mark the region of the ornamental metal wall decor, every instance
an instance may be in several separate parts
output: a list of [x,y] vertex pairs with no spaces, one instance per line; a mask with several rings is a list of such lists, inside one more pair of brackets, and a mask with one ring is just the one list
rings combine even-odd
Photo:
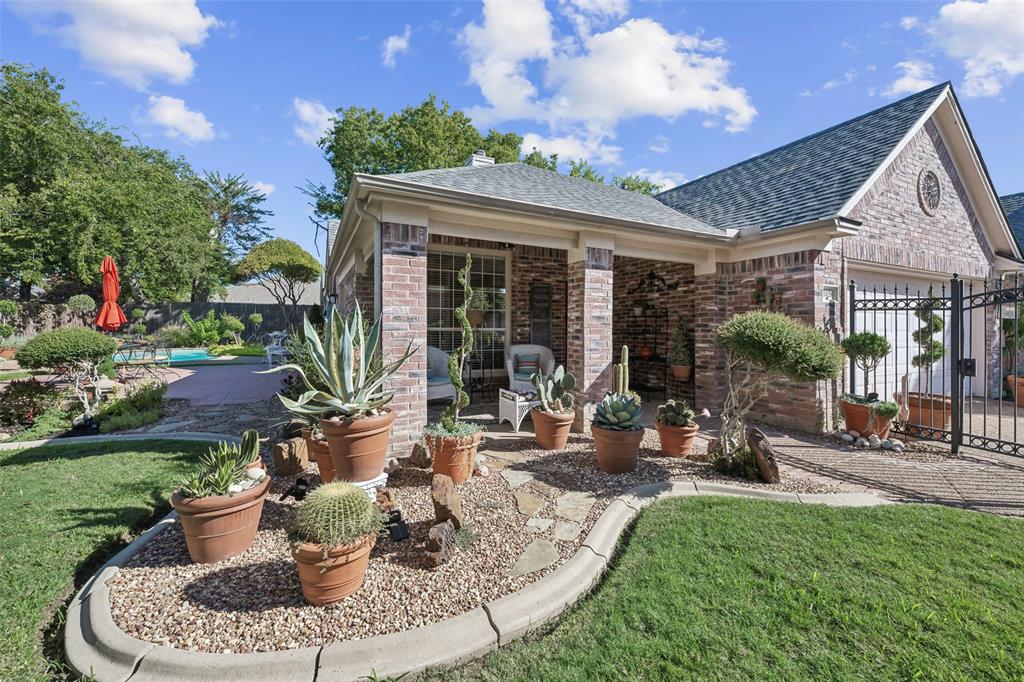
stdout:
[[646,277],[641,278],[634,289],[630,291],[630,294],[635,294],[654,293],[677,290],[680,285],[678,280],[671,283],[667,282],[665,278],[651,270]]
[[941,189],[938,177],[932,170],[924,169],[919,175],[917,188],[919,202],[923,211],[929,216],[934,215],[939,206],[941,199]]

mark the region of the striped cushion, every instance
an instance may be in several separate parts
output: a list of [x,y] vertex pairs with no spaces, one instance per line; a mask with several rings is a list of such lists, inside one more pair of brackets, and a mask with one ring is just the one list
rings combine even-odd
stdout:
[[526,354],[516,356],[515,361],[515,372],[518,374],[525,374],[529,376],[539,371],[539,354]]

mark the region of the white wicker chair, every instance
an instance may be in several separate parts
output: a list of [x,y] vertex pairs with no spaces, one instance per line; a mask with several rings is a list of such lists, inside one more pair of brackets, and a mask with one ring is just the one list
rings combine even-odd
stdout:
[[532,344],[518,344],[507,347],[505,352],[506,366],[509,378],[510,390],[517,392],[529,392],[535,390],[528,376],[523,374],[519,375],[515,372],[516,357],[523,355],[537,354],[539,358],[539,368],[541,372],[550,373],[554,371],[555,362],[552,350],[542,345]]
[[448,376],[448,367],[449,355],[439,348],[427,346],[428,372],[428,386],[427,397],[428,401],[440,399],[455,399],[456,391]]

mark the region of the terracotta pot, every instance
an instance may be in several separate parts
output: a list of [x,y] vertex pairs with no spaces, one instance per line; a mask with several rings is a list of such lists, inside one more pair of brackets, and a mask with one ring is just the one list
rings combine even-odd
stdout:
[[673,365],[670,366],[674,378],[685,381],[690,380],[692,373],[692,365]]
[[642,345],[638,350],[638,356],[642,359],[650,359],[653,355],[653,351],[650,346]]
[[598,466],[603,472],[611,474],[627,473],[634,470],[637,466],[640,443],[644,433],[644,428],[631,431],[621,431],[599,428],[592,425],[591,429],[596,445]]
[[1017,407],[1024,407],[1024,376],[1008,375],[1007,380],[1013,393]]
[[952,404],[950,398],[941,395],[914,393],[908,393],[907,398],[907,405],[909,413],[907,423],[912,425],[945,430],[949,430],[951,423],[951,416]]
[[0,358],[7,360],[13,359],[16,353],[16,349],[12,347],[4,347],[0,349]]
[[335,477],[335,470],[331,458],[329,448],[326,441],[312,438],[310,429],[303,429],[302,435],[307,445],[307,450],[313,455],[318,467],[318,473],[322,483],[327,483],[333,481]]
[[300,543],[293,547],[292,554],[296,562],[303,595],[310,604],[318,606],[334,603],[357,591],[362,586],[369,560],[370,552],[376,541],[376,536],[371,535],[357,542],[330,550],[325,560],[322,544]]
[[334,470],[338,479],[353,482],[360,482],[374,479],[383,473],[387,456],[390,431],[395,418],[395,412],[388,408],[384,414],[345,421],[321,420],[321,428],[327,441]]
[[692,452],[694,442],[699,429],[698,425],[688,427],[672,426],[655,421],[655,425],[659,435],[661,446],[661,451],[664,456],[680,458],[689,456]]
[[199,498],[185,498],[178,493],[172,494],[171,502],[180,519],[190,557],[194,563],[214,563],[245,551],[253,542],[258,526],[264,502],[270,487],[270,476],[257,486],[237,494]]
[[484,311],[479,309],[470,309],[466,311],[467,320],[471,326],[478,327],[484,322]]
[[576,416],[573,412],[565,413],[548,413],[534,406],[531,410],[531,416],[534,427],[536,443],[544,450],[562,450],[566,445],[572,424]]
[[447,475],[451,477],[454,483],[463,483],[471,477],[476,454],[482,435],[482,431],[468,437],[427,437],[426,442],[433,459],[433,472]]
[[890,433],[891,419],[884,418],[876,414],[872,424],[871,411],[868,405],[859,404],[841,400],[839,404],[847,430],[853,430],[859,432],[865,438],[873,434],[882,439],[888,438]]

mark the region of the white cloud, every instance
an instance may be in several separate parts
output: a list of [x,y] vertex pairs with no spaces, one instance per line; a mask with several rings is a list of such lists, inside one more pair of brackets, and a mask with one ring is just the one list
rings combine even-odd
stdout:
[[611,20],[621,18],[627,14],[629,7],[629,0],[559,0],[559,4],[563,13],[573,24],[578,34],[582,36],[590,35],[593,25],[603,25]]
[[934,68],[932,64],[922,60],[908,60],[896,64],[895,69],[902,71],[902,75],[885,89],[882,94],[887,97],[893,97],[915,93],[930,87],[936,83],[934,79]]
[[316,146],[321,138],[331,127],[331,121],[333,114],[319,101],[295,97],[293,101],[293,114],[297,119],[293,129],[294,134],[304,143]]
[[182,139],[189,143],[212,140],[215,136],[214,127],[202,112],[188,109],[184,100],[164,95],[149,95],[148,121],[162,127],[166,136],[173,139]]
[[383,43],[382,56],[382,64],[389,68],[394,68],[396,64],[396,57],[407,52],[409,48],[411,33],[411,26],[406,24],[402,34],[389,36]]
[[648,144],[648,149],[652,152],[660,154],[666,153],[670,150],[671,142],[669,138],[663,135],[656,135]]
[[825,90],[830,90],[850,83],[857,77],[857,71],[853,69],[848,69],[841,78],[834,78],[827,81],[821,86]]
[[607,137],[602,134],[590,134],[582,133],[548,137],[533,133],[526,133],[523,137],[523,142],[521,148],[524,153],[528,153],[535,148],[547,155],[557,154],[561,162],[567,162],[571,160],[586,159],[594,163],[613,164],[620,162],[621,147],[610,144]]
[[645,168],[640,168],[631,174],[643,176],[659,186],[661,191],[673,188],[687,181],[686,175],[672,171],[667,171],[649,170]]
[[255,190],[267,196],[271,195],[276,189],[275,184],[260,181],[255,181],[251,184]]
[[142,3],[112,0],[54,0],[43,2],[18,2],[11,5],[14,10],[30,21],[36,32],[57,37],[65,46],[78,52],[87,66],[139,90],[145,89],[151,79],[163,79],[177,85],[191,80],[196,63],[187,48],[201,47],[211,29],[221,24],[215,16],[203,14],[192,0],[150,0]]
[[943,6],[939,11],[938,17],[928,25],[927,31],[936,45],[948,56],[959,61],[964,69],[963,93],[969,97],[996,96],[1018,76],[1024,73],[1024,5],[1018,0],[989,0],[985,2],[975,2],[971,0],[957,0]]
[[910,16],[902,17],[899,23],[900,27],[905,30],[911,30],[917,27],[919,23],[919,21],[917,17]]

